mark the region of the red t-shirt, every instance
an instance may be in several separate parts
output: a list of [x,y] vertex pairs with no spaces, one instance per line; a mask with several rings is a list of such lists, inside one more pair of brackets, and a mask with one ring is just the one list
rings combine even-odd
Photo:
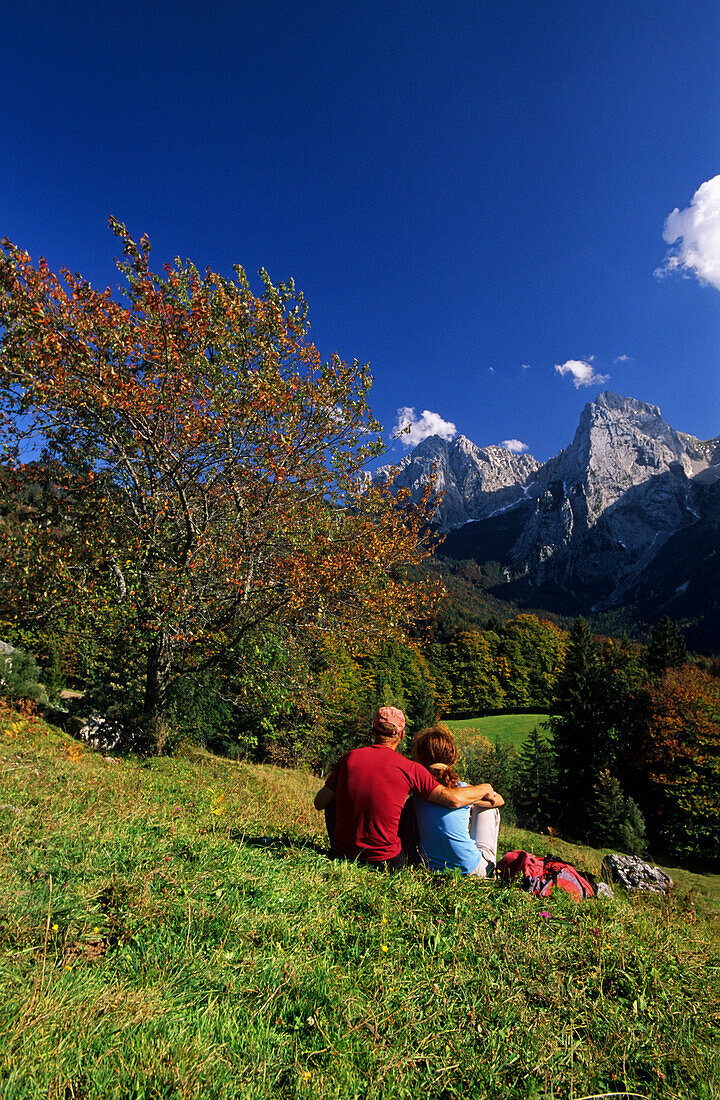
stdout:
[[336,820],[335,824],[334,847],[342,855],[352,858],[360,857],[373,861],[390,859],[400,854],[401,846],[398,831],[401,811],[411,790],[425,797],[438,786],[437,781],[427,769],[383,745],[373,745],[353,750],[339,759],[326,781],[326,786],[335,792]]

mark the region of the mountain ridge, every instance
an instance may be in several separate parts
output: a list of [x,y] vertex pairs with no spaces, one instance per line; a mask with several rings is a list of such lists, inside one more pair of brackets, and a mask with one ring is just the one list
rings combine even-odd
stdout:
[[[403,485],[419,496],[433,477],[436,489],[443,493],[435,517],[438,530],[447,536],[440,555],[498,561],[502,565],[508,597],[511,592],[551,605],[553,601],[575,607],[578,614],[617,608],[638,599],[647,608],[649,593],[655,590],[653,564],[668,543],[671,543],[684,590],[696,611],[703,598],[692,593],[694,576],[708,578],[705,559],[719,539],[717,499],[720,499],[720,438],[702,440],[673,428],[663,418],[659,406],[606,391],[584,406],[572,442],[544,464],[529,455],[513,455],[497,446],[482,448],[461,436],[450,444],[433,436],[425,440],[398,464],[394,485]],[[663,555],[661,588],[667,598],[673,559]],[[391,481],[394,468],[378,470],[374,480]],[[683,561],[683,547],[687,545],[692,561]],[[698,529],[685,540],[683,533]]]
[[479,447],[462,434],[450,443],[437,436],[429,436],[397,464],[380,467],[373,476],[375,483],[392,481],[395,486],[410,489],[418,498],[433,477],[436,491],[443,495],[438,512],[439,528],[444,529],[460,526],[469,521],[485,518],[496,508],[502,508],[517,502],[527,495],[523,488],[541,464],[530,455],[515,455],[498,445]]

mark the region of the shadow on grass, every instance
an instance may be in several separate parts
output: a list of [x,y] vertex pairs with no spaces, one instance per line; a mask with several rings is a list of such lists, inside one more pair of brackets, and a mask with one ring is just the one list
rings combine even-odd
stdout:
[[283,833],[274,836],[266,835],[249,835],[239,830],[232,830],[229,835],[231,840],[239,841],[250,847],[278,852],[290,849],[304,849],[311,850],[328,859],[331,858],[329,847],[307,839],[295,836],[290,833]]

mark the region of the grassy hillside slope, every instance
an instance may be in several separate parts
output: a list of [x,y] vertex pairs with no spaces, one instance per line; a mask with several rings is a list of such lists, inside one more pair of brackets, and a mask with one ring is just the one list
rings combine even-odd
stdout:
[[546,712],[492,715],[475,718],[452,720],[443,719],[443,723],[454,732],[458,744],[464,744],[475,735],[480,734],[492,743],[498,743],[504,745],[513,745],[519,750],[526,739],[535,727],[547,736],[543,726],[549,716]]
[[[146,762],[105,760],[33,719],[3,715],[0,745],[0,975],[0,1091],[4,1098],[266,1098],[303,1097],[382,1098],[579,1097],[628,1091],[644,1097],[713,1098],[720,1092],[720,937],[711,902],[720,895],[718,877],[688,877],[696,893],[666,901],[620,897],[577,904],[565,895],[539,901],[516,889],[413,871],[390,877],[325,859],[320,822],[309,801],[319,782],[306,774],[228,762],[204,755]],[[502,845],[542,848],[542,839],[514,832],[501,835]],[[586,867],[597,871],[602,853],[563,849]]]

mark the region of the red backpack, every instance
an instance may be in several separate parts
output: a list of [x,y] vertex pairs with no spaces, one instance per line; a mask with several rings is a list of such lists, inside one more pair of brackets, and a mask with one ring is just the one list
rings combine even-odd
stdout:
[[538,897],[547,897],[556,888],[563,890],[578,900],[594,896],[595,890],[591,883],[570,864],[552,855],[540,857],[521,850],[507,853],[498,863],[497,872],[501,880],[506,884],[520,877],[522,887]]

